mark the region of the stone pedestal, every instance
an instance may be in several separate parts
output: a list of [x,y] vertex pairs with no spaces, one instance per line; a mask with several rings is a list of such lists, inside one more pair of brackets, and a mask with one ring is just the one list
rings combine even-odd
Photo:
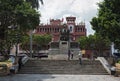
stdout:
[[74,55],[78,55],[79,51],[80,51],[79,44],[76,42],[70,42],[70,43],[67,41],[61,41],[57,42],[51,42],[50,44],[49,55],[55,55],[59,54],[57,55],[63,54],[67,55],[68,54],[68,50],[73,51],[74,51]]
[[60,54],[68,54],[69,46],[69,42],[67,41],[61,41],[60,40],[59,45]]

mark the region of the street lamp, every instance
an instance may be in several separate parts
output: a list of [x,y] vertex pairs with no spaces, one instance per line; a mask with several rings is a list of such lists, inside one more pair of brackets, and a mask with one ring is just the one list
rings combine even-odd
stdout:
[[33,46],[32,42],[33,38],[32,40],[33,31],[31,29],[30,31],[30,56],[32,59],[32,44]]
[[31,59],[33,56],[32,53],[33,53],[32,49],[33,51],[33,35],[35,32],[35,30],[30,30],[30,55]]

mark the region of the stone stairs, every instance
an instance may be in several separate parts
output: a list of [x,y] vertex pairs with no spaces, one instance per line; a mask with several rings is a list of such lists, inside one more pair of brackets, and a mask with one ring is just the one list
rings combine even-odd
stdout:
[[95,75],[102,75],[100,74],[104,75],[108,74],[104,68],[103,67],[101,63],[97,60],[92,62],[88,60],[84,60],[83,63],[83,65],[80,65],[78,60],[43,60],[37,59],[39,60],[35,59],[37,60],[28,60],[28,61],[21,69],[18,73],[19,74],[80,74]]

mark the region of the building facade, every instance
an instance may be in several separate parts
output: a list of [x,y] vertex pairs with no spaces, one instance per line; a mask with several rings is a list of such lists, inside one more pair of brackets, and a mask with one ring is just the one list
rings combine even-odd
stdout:
[[48,34],[52,35],[52,41],[59,41],[60,39],[60,33],[64,27],[65,28],[68,29],[70,33],[70,41],[76,41],[79,37],[84,36],[86,36],[86,30],[87,32],[85,25],[86,24],[82,22],[78,24],[76,24],[76,17],[66,17],[66,23],[63,22],[63,18],[62,20],[58,19],[54,20],[55,19],[50,19],[50,23],[48,24],[42,25],[44,24],[39,25],[36,29],[35,35],[36,34],[41,34],[39,35]]

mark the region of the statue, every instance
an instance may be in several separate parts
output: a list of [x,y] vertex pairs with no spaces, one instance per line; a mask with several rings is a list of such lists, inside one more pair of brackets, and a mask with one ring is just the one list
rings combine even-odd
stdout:
[[64,28],[64,30],[63,28],[60,32],[61,37],[60,35],[60,40],[63,41],[68,41],[69,39],[69,30]]

